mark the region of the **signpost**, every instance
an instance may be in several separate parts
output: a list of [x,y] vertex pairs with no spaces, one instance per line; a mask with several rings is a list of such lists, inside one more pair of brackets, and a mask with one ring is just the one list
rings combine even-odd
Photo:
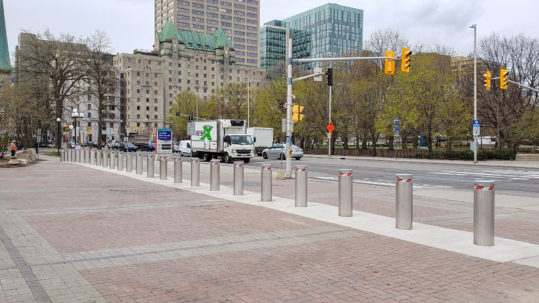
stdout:
[[158,154],[171,154],[172,152],[172,130],[170,129],[156,129],[156,136],[155,153]]

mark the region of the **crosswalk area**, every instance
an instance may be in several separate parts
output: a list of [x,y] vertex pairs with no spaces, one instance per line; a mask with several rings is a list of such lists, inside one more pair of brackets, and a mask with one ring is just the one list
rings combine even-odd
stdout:
[[539,171],[525,170],[498,169],[497,169],[490,169],[487,171],[472,172],[468,171],[451,171],[453,170],[430,172],[435,175],[444,175],[461,177],[480,178],[485,178],[497,180],[529,181],[535,180],[539,180]]

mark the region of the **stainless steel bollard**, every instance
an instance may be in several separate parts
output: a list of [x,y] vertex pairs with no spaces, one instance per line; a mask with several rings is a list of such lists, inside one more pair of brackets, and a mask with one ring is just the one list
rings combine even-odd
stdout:
[[271,202],[272,200],[272,165],[270,164],[261,164],[261,201],[264,202]]
[[109,156],[109,152],[107,151],[103,151],[102,164],[101,162],[102,166],[102,167],[106,168],[108,166]]
[[397,174],[396,177],[396,229],[405,229],[409,230],[412,229],[413,221],[413,175],[409,174]]
[[75,158],[76,158],[75,154],[75,150],[73,149],[71,149],[69,155],[70,155],[69,158],[69,162],[75,162]]
[[127,153],[126,162],[126,172],[132,172],[133,168],[133,154],[131,153]]
[[167,180],[168,178],[167,174],[168,174],[167,170],[168,158],[165,156],[164,156],[160,158],[160,180]]
[[79,149],[80,150],[76,150],[75,162],[80,163],[81,161],[81,150]]
[[220,160],[214,159],[213,158],[210,162],[210,191],[219,191],[220,189]]
[[353,189],[352,169],[340,169],[339,172],[339,178],[338,176],[339,183],[338,187],[339,191],[339,216],[346,217],[353,217]]
[[138,175],[142,175],[143,173],[143,155],[141,154],[137,154],[136,157],[136,174]]
[[65,162],[65,151],[63,148],[60,153],[60,160],[61,162]]
[[86,158],[86,162],[87,164],[91,164],[91,157],[92,149],[87,149]]
[[153,178],[154,176],[154,166],[155,158],[153,155],[149,155],[147,158],[147,177],[149,178]]
[[295,172],[295,207],[307,207],[307,165],[297,165]]
[[124,169],[125,160],[125,156],[124,152],[120,152],[118,155],[117,168],[118,171],[123,171]]
[[100,166],[101,165],[101,161],[103,152],[99,150],[97,150],[96,153],[96,159],[95,164],[96,166]]
[[85,163],[87,163],[87,158],[88,160],[87,154],[87,150],[85,147],[82,152],[82,161],[80,162]]
[[87,163],[91,165],[92,165],[95,160],[95,150],[91,149],[89,151],[89,158],[87,160],[88,162]]
[[110,155],[109,167],[110,169],[114,169],[116,168],[116,164],[117,160],[116,161],[117,155],[115,152],[111,152]]
[[474,180],[474,244],[482,246],[494,246],[494,227],[495,205],[495,182],[488,180]]
[[243,195],[244,187],[244,162],[242,161],[235,161],[234,163],[233,178],[233,187],[234,185],[233,195],[238,196],[239,196]]
[[194,187],[199,187],[200,185],[200,159],[193,159],[191,162],[191,186]]
[[181,158],[178,158],[174,159],[174,183],[182,183],[183,181],[182,171],[183,167],[182,168],[183,161]]

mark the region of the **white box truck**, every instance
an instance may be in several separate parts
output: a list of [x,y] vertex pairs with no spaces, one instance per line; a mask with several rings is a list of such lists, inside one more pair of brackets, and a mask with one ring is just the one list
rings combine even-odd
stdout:
[[198,157],[206,161],[216,158],[221,158],[223,162],[230,163],[235,159],[242,160],[247,164],[254,155],[254,141],[253,136],[246,134],[245,120],[239,120],[219,119],[217,120],[196,121],[188,124],[188,134],[191,138],[191,147],[193,154],[197,154]]
[[261,156],[264,149],[269,148],[273,145],[273,128],[266,128],[252,127],[247,129],[247,134],[251,135],[255,140],[254,147],[255,145],[255,151],[258,156]]

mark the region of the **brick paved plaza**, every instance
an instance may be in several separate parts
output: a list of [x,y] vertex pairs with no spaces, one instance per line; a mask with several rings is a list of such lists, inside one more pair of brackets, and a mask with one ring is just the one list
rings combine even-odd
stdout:
[[[0,170],[0,302],[394,302],[539,302],[539,268],[512,262],[499,262],[431,247],[255,205],[240,203],[180,187],[162,185],[104,170],[49,159],[34,166]],[[417,197],[414,212],[417,222],[466,231],[472,230],[470,204],[454,203],[449,208],[445,199]],[[501,211],[502,218],[496,221],[496,236],[539,245],[539,223],[531,212]],[[359,185],[355,187],[355,209],[390,217],[394,216],[394,190]],[[333,183],[309,179],[309,201],[336,205],[337,195]],[[274,180],[273,196],[293,199],[293,180]],[[255,170],[245,170],[246,190],[259,193],[260,174]],[[232,180],[223,165],[222,187],[230,187]],[[202,188],[210,181],[207,174],[201,173]],[[184,180],[188,185],[189,167],[184,166]],[[203,164],[201,172],[208,170]]]

